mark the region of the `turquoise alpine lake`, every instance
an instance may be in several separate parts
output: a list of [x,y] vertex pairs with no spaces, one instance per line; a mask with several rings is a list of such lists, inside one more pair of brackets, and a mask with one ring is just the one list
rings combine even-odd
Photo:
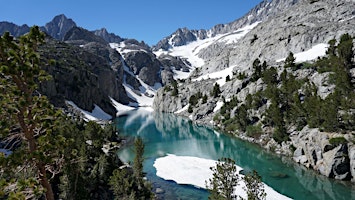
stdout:
[[[158,158],[169,154],[173,154],[179,156],[189,156],[217,160],[223,157],[228,157],[234,159],[237,165],[241,167],[246,171],[256,170],[262,178],[263,182],[271,187],[278,192],[293,199],[323,199],[327,199],[346,200],[355,199],[355,189],[352,183],[343,181],[332,180],[295,163],[289,158],[281,157],[267,151],[256,145],[218,132],[208,127],[194,124],[190,120],[172,114],[151,112],[140,109],[128,112],[124,115],[117,118],[116,123],[118,128],[119,134],[128,138],[141,137],[145,144],[145,156],[144,170],[149,181],[153,182],[153,188],[158,194],[158,199],[208,199],[208,191],[189,185],[180,185],[172,181],[166,181],[156,175],[156,170],[153,165],[154,161]],[[123,161],[128,162],[133,160],[134,156],[134,150],[133,146],[128,145],[118,151],[118,155]]]

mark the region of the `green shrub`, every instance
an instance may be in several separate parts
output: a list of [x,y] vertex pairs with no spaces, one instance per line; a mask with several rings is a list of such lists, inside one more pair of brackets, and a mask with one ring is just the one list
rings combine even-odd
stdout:
[[237,76],[237,79],[242,80],[243,80],[248,77],[247,76],[245,73],[246,72],[241,72],[243,73],[239,73]]
[[208,98],[206,94],[203,96],[202,102],[203,104],[207,103],[207,100]]
[[255,138],[261,137],[259,136],[263,133],[262,132],[261,124],[257,124],[259,125],[250,125],[246,127],[246,132],[247,136]]
[[188,112],[191,113],[193,112],[193,107],[190,105],[188,108]]
[[346,144],[347,142],[347,140],[343,137],[334,137],[336,138],[331,138],[329,141],[331,145],[337,146],[341,144]]

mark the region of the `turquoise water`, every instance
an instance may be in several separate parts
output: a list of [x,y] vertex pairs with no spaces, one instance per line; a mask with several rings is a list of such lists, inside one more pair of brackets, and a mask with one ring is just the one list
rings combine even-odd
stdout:
[[[294,199],[327,199],[346,200],[355,199],[355,188],[350,183],[332,180],[320,175],[293,162],[288,158],[283,158],[270,153],[256,145],[219,133],[207,127],[193,124],[187,119],[170,114],[162,113],[154,113],[140,110],[130,112],[125,116],[119,117],[116,121],[119,132],[122,135],[135,137],[140,136],[143,140],[145,144],[145,158],[144,169],[147,174],[147,178],[153,183],[154,188],[160,188],[164,190],[164,193],[158,196],[162,199],[207,199],[208,194],[205,190],[196,188],[188,185],[179,185],[172,181],[166,181],[156,176],[156,171],[153,165],[156,158],[169,154],[173,154],[181,156],[193,156],[203,158],[216,160],[222,157],[229,157],[234,159],[237,165],[247,170],[251,170],[255,169],[261,176],[264,182],[278,192]],[[118,152],[119,157],[125,161],[133,160],[134,155],[132,147],[126,147]]]

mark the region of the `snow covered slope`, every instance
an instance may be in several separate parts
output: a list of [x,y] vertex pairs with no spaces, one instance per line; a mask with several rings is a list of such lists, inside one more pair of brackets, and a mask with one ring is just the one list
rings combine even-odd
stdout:
[[[295,62],[298,63],[314,60],[318,58],[318,57],[322,57],[326,55],[326,52],[329,46],[329,45],[324,43],[320,43],[307,50],[303,52],[298,52],[294,54]],[[276,60],[276,62],[280,62],[285,61],[286,58],[284,58]]]
[[[163,54],[167,54],[173,56],[181,57],[187,59],[191,64],[193,68],[200,68],[205,64],[205,60],[198,55],[202,50],[207,48],[218,43],[218,44],[227,45],[235,44],[242,38],[250,31],[261,22],[256,22],[252,24],[231,32],[230,33],[220,34],[213,36],[209,35],[206,39],[199,39],[196,41],[191,42],[186,45],[182,46],[174,46],[168,50],[159,49],[159,50],[154,52],[158,57]],[[207,78],[207,76],[217,78],[217,77],[225,79],[226,76],[231,74],[232,69],[225,69],[228,71],[221,71],[214,74],[210,74],[200,77],[196,80]],[[179,73],[179,78],[187,78],[191,72],[187,73]]]
[[[131,43],[129,47],[124,41],[120,43],[110,43],[111,48],[116,49],[122,56],[122,60],[124,72],[124,80],[123,85],[129,98],[132,100],[128,106],[133,107],[151,107],[157,90],[162,87],[161,83],[155,83],[153,87],[144,82],[138,75],[133,72],[131,68],[127,66],[124,59],[126,55],[132,52],[143,52],[149,54],[148,50],[144,46],[132,44]],[[127,76],[133,77],[140,86],[136,88],[127,82]]]

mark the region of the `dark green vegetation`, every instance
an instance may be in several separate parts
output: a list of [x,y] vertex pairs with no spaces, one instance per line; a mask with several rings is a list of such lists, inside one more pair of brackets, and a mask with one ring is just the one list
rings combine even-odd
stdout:
[[144,157],[143,159],[144,149],[144,144],[142,138],[137,138],[134,143],[135,147],[135,155],[136,155],[134,160],[133,169],[126,167],[114,170],[112,175],[109,180],[109,184],[111,188],[115,195],[115,199],[143,199],[141,200],[148,199],[153,199],[154,197],[151,191],[151,184],[144,180],[143,165]]
[[210,194],[209,197],[210,200],[225,200],[244,199],[239,196],[234,194],[234,188],[240,184],[239,181],[244,181],[245,185],[244,189],[247,193],[247,200],[262,200],[266,198],[266,194],[264,188],[261,178],[255,170],[251,172],[246,174],[243,178],[240,178],[234,160],[229,158],[223,158],[218,160],[215,167],[210,167],[213,173],[213,177],[206,182],[206,186]]
[[198,103],[200,100],[201,99],[203,98],[202,102],[203,100],[203,102],[207,102],[207,97],[206,95],[202,96],[203,95],[200,91],[195,94],[190,96],[189,100],[189,104],[190,104],[188,108],[188,112],[191,113],[193,112],[193,107],[195,107]]
[[[51,78],[42,68],[50,68],[50,64],[42,63],[37,50],[44,43],[44,34],[40,32],[38,27],[33,27],[30,33],[17,39],[6,33],[0,38],[0,75],[1,79],[0,86],[0,137],[1,145],[13,152],[6,156],[0,152],[0,199],[36,199],[40,198],[53,199],[113,199],[116,192],[113,185],[118,184],[120,180],[115,178],[115,172],[122,164],[117,158],[114,149],[119,143],[115,129],[111,125],[101,126],[93,122],[85,123],[76,118],[65,114],[62,110],[55,108],[44,95],[40,94],[38,85]],[[128,189],[127,193],[131,194],[133,190],[138,190],[136,198],[145,198],[151,195],[149,188],[143,180],[142,173],[136,170],[141,168],[143,148],[142,143],[137,148],[137,160],[134,164],[134,170],[127,175],[137,177],[131,181],[141,187]]]
[[257,172],[258,171],[253,170],[252,172],[246,174],[243,178],[243,179],[245,183],[245,188],[244,188],[247,192],[247,199],[250,200],[262,200],[266,199],[266,195],[263,184],[261,178]]
[[[237,131],[246,132],[248,136],[257,137],[260,135],[261,127],[265,128],[269,127],[272,131],[270,133],[275,140],[280,143],[289,139],[289,131],[290,127],[295,127],[299,130],[308,125],[311,128],[319,128],[323,131],[336,132],[347,132],[355,129],[355,116],[353,112],[355,108],[355,101],[354,84],[351,80],[350,70],[354,68],[353,38],[348,33],[341,36],[339,43],[335,40],[329,41],[329,47],[326,56],[313,63],[295,63],[295,58],[291,52],[286,59],[283,67],[283,71],[278,72],[277,68],[273,67],[268,67],[265,62],[262,65],[258,58],[253,63],[254,74],[248,79],[245,77],[238,77],[247,83],[249,81],[255,82],[261,79],[265,85],[264,89],[246,97],[245,101],[241,103],[237,98],[233,98],[222,107],[219,114],[213,118],[217,123],[221,124],[223,129],[229,132],[233,132]],[[321,98],[317,93],[317,87],[310,81],[306,78],[301,79],[295,74],[304,68],[328,77],[328,85],[334,85],[334,89],[326,98]]]
[[211,169],[213,173],[213,177],[207,182],[206,181],[206,186],[208,190],[210,193],[209,199],[214,200],[223,200],[221,199],[230,200],[235,199],[237,196],[233,194],[234,188],[238,183],[239,179],[239,175],[238,175],[235,163],[235,161],[229,158],[221,158],[223,159],[219,159],[215,167],[211,167]]

